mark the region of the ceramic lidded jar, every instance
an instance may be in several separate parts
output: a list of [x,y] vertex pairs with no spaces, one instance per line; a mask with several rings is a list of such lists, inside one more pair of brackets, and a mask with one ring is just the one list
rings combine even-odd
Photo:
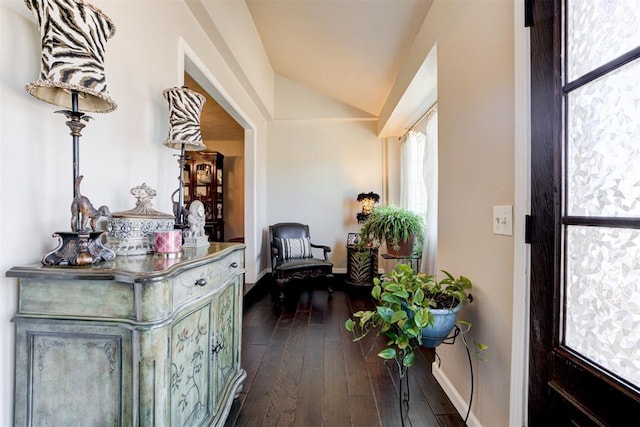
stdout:
[[154,253],[154,232],[159,231],[174,230],[174,219],[172,215],[153,210],[151,201],[158,193],[144,183],[131,189],[131,194],[137,199],[136,207],[128,211],[112,213],[107,224],[107,241],[106,246],[113,250],[117,255],[136,255]]

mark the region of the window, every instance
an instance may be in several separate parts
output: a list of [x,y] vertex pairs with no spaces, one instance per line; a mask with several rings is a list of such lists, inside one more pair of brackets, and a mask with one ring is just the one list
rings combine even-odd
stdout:
[[640,67],[640,10],[636,0],[541,0],[529,3],[532,11],[531,39],[531,297],[528,415],[530,425],[640,425],[640,311],[640,88],[637,83]]
[[434,105],[411,129],[403,138],[401,146],[401,206],[424,216],[425,222],[425,235],[422,253],[421,270],[431,274],[435,274],[437,231],[437,179],[438,175],[437,146],[437,105]]
[[599,1],[569,0],[565,9],[566,31],[564,41],[565,50],[564,95],[564,152],[563,173],[564,201],[562,211],[564,290],[564,345],[572,351],[633,386],[640,388],[640,225],[626,220],[631,218],[640,219],[640,88],[637,83],[640,72],[640,61],[624,54],[640,46],[640,9],[636,0]]

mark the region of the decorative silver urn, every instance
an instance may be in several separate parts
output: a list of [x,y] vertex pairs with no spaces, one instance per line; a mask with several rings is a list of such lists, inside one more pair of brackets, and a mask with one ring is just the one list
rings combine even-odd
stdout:
[[158,231],[173,230],[175,217],[172,215],[153,210],[151,200],[158,194],[155,190],[144,183],[131,189],[131,194],[137,199],[136,207],[128,211],[112,213],[107,225],[107,241],[106,246],[113,250],[117,255],[136,255],[154,253],[154,233]]

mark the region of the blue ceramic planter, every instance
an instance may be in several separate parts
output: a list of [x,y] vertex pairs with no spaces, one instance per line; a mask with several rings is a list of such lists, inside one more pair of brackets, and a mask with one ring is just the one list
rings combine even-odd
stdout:
[[431,348],[436,347],[442,343],[447,338],[454,326],[456,321],[457,315],[463,304],[460,304],[452,309],[429,309],[435,318],[433,324],[422,329],[422,339],[421,346]]
[[[434,320],[433,324],[422,329],[421,344],[423,347],[432,348],[436,347],[442,343],[450,334],[456,322],[457,314],[462,307],[462,304],[458,304],[455,308],[435,309],[431,308],[430,311],[434,316]],[[413,318],[413,312],[407,306],[403,304],[403,309],[407,314],[409,318]]]

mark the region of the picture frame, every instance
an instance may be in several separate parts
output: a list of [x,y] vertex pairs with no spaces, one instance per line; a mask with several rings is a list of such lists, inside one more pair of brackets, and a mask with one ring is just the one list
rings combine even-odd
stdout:
[[347,240],[347,244],[348,246],[352,246],[358,244],[360,240],[360,234],[358,233],[348,233]]

